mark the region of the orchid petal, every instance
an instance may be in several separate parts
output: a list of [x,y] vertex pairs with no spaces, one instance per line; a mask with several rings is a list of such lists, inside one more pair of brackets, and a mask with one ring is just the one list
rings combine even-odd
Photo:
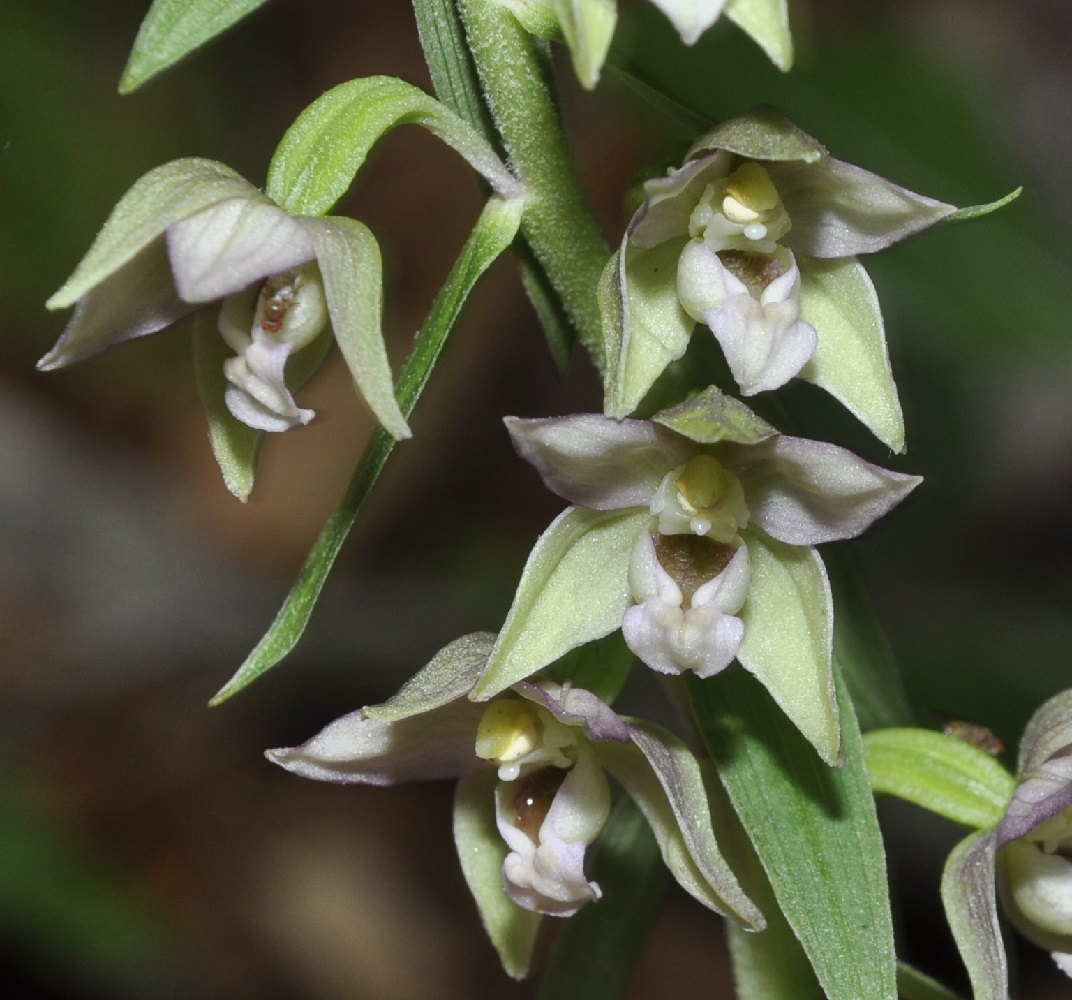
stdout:
[[121,342],[154,333],[172,324],[197,308],[180,299],[175,293],[165,248],[162,242],[148,245],[116,270],[101,278],[79,298],[74,313],[54,347],[37,364],[38,369],[44,371],[56,369],[87,358]]
[[1044,761],[1027,773],[1022,774],[1003,818],[997,828],[997,844],[1000,848],[1019,838],[1028,836],[1035,828],[1058,815],[1072,806],[1072,756],[1058,756]]
[[722,122],[694,142],[687,155],[689,162],[702,162],[720,157],[729,163],[731,154],[755,161],[818,163],[828,158],[828,152],[824,146],[785,117],[772,109],[761,106],[743,115]]
[[513,603],[488,662],[486,672],[471,693],[474,699],[483,700],[526,678],[560,658],[565,652],[617,629],[631,601],[627,581],[630,553],[638,535],[651,517],[646,509],[607,513],[572,506],[558,517],[537,541],[523,571]]
[[185,158],[162,165],[141,177],[122,198],[113,210],[88,252],[63,287],[48,300],[47,307],[52,310],[69,307],[122,267],[162,234],[171,224],[226,200],[260,197],[253,185],[222,164],[198,158]]
[[542,916],[515,904],[503,891],[501,870],[509,849],[497,831],[495,815],[495,789],[498,779],[492,770],[463,777],[458,783],[455,794],[453,818],[454,837],[462,872],[476,903],[486,931],[508,975],[516,979],[523,979],[529,970]]
[[185,301],[200,303],[212,301],[241,290],[254,282],[313,260],[314,250],[303,221],[290,215],[257,192],[223,201],[174,222],[167,230],[166,239],[177,291]]
[[788,19],[787,0],[728,0],[725,9],[725,15],[756,41],[775,65],[785,73],[792,68],[794,54]]
[[552,0],[557,20],[570,51],[574,69],[581,84],[588,89],[594,88],[599,79],[601,69],[610,46],[617,19],[616,0]]
[[1022,774],[1029,774],[1050,758],[1058,755],[1072,744],[1072,688],[1061,692],[1046,701],[1033,715],[1026,726],[1020,746],[1018,769]]
[[744,892],[721,854],[712,828],[707,796],[699,766],[691,753],[674,735],[653,723],[628,720],[633,745],[601,744],[595,749],[600,761],[622,785],[644,813],[656,837],[666,865],[682,887],[707,907],[733,918],[754,931],[764,927],[763,916]]
[[752,447],[728,446],[725,461],[741,478],[753,522],[778,541],[805,546],[855,537],[903,500],[922,481],[919,477],[893,472],[867,462],[847,450],[831,444],[782,435]]
[[776,436],[777,430],[757,415],[743,403],[724,393],[715,386],[711,386],[693,397],[655,414],[652,419],[656,423],[666,427],[696,443],[709,445],[726,442],[752,446]]
[[604,378],[607,413],[616,416],[624,416],[633,411],[668,365],[685,354],[695,323],[681,306],[672,276],[683,245],[682,238],[672,239],[646,250],[631,246],[627,237],[604,273],[609,281],[611,275],[619,283],[616,302],[621,312],[617,339],[603,335],[607,346],[607,366]]
[[595,694],[585,689],[567,685],[537,684],[523,681],[515,686],[516,691],[527,699],[543,706],[559,721],[568,726],[581,729],[589,739],[599,742],[611,741],[628,742],[630,738],[629,730],[621,718],[609,705]]
[[391,371],[382,334],[382,270],[378,245],[367,227],[353,219],[334,217],[326,219],[305,218],[301,220],[314,246],[323,281],[331,321],[339,347],[362,398],[385,429],[397,439],[408,438],[411,434],[396,399]]
[[361,709],[333,721],[318,734],[300,746],[265,751],[269,760],[302,777],[344,784],[392,785],[413,780],[432,780],[457,777],[487,766],[474,753],[476,734],[483,708],[463,698],[430,712],[389,721],[370,717]]
[[725,178],[729,172],[733,157],[726,153],[717,153],[687,162],[683,166],[669,171],[666,176],[652,178],[644,183],[645,200],[629,224],[623,248],[629,243],[640,249],[650,249],[668,240],[689,235],[689,224],[692,212],[707,185]]
[[526,419],[507,417],[504,421],[518,453],[535,467],[548,489],[571,502],[593,510],[616,510],[648,504],[666,474],[689,458],[694,450],[678,436],[647,421],[619,420],[596,414],[584,414],[565,417]]
[[801,255],[822,258],[841,258],[879,251],[939,221],[955,211],[955,207],[913,192],[860,167],[830,157],[815,165],[788,162],[768,164],[768,169],[794,225],[784,240],[785,245]]
[[653,4],[663,12],[671,22],[686,45],[693,45],[703,32],[713,24],[720,16],[727,0],[652,0]]
[[832,665],[832,600],[825,569],[815,549],[789,546],[750,530],[741,533],[748,548],[752,573],[748,596],[738,616],[745,622],[745,633],[737,660],[765,686],[778,705],[829,765],[838,763],[841,755],[839,720]]
[[819,335],[815,355],[799,374],[801,378],[822,388],[840,402],[885,444],[898,454],[904,451],[904,421],[888,357],[884,326],[877,296],[867,272],[856,260],[827,261],[803,259],[799,262],[801,274],[800,306],[802,319],[813,326]]
[[980,831],[969,836],[954,848],[946,862],[941,881],[941,895],[948,922],[971,982],[975,1000],[1008,1000],[1008,973],[998,920],[994,875],[995,869],[995,839],[992,831]]

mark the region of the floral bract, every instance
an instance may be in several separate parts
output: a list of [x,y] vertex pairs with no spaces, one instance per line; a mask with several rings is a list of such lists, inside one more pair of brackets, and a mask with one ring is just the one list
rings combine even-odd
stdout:
[[832,608],[825,571],[813,545],[856,536],[903,499],[919,482],[918,478],[881,469],[834,445],[781,435],[742,404],[712,389],[647,421],[614,419],[598,415],[506,421],[517,448],[537,469],[548,487],[574,504],[538,540],[476,697],[488,697],[527,677],[576,646],[621,627],[629,647],[654,670],[675,674],[690,670],[705,678],[725,668],[736,658],[766,685],[778,703],[828,761],[838,759],[839,739],[831,666]]
[[541,915],[569,916],[602,894],[584,873],[585,851],[600,833],[610,810],[610,790],[603,771],[611,773],[634,799],[650,823],[667,864],[682,886],[707,906],[759,930],[764,921],[723,860],[714,839],[702,777],[695,759],[672,734],[653,724],[622,717],[591,692],[543,680],[522,683],[482,705],[468,699],[485,667],[495,636],[475,633],[447,646],[388,702],[344,716],[300,747],[267,751],[269,759],[302,776],[340,783],[388,784],[417,779],[460,777],[455,810],[455,836],[463,870],[507,971],[519,977],[526,973]]
[[410,434],[394,396],[391,373],[380,329],[381,285],[379,250],[368,228],[349,218],[291,216],[230,169],[212,161],[191,158],[169,162],[142,177],[118,204],[89,251],[67,283],[48,301],[49,308],[77,307],[57,344],[38,364],[45,371],[79,361],[117,343],[157,331],[210,304],[219,302],[218,332],[237,355],[225,364],[227,406],[234,418],[255,430],[276,432],[309,422],[314,414],[295,403],[289,387],[309,371],[290,378],[289,362],[304,351],[318,362],[324,338],[332,329],[362,397],[386,429],[399,438]]
[[820,144],[778,115],[763,111],[725,123],[695,142],[682,167],[645,183],[645,200],[630,223],[605,279],[613,289],[605,298],[609,365],[606,374],[607,413],[620,417],[632,412],[667,364],[683,355],[696,322],[708,326],[721,346],[733,376],[744,395],[776,389],[798,375],[827,389],[895,450],[903,448],[903,429],[874,291],[854,256],[880,250],[955,212],[954,207],[914,193],[862,169],[832,158]]

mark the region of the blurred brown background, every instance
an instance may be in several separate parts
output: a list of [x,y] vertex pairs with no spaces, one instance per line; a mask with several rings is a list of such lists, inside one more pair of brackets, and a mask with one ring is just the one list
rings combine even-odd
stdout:
[[[445,642],[468,631],[498,628],[531,542],[560,506],[511,452],[499,418],[599,408],[598,385],[582,360],[560,379],[508,260],[499,263],[479,287],[413,421],[416,439],[399,449],[342,557],[304,642],[288,661],[224,708],[204,707],[266,628],[350,474],[371,427],[336,358],[301,395],[318,419],[266,446],[253,499],[243,507],[225,491],[210,455],[182,328],[131,344],[69,371],[40,376],[32,367],[64,325],[41,306],[76,264],[113,204],[141,173],[169,159],[194,154],[222,160],[260,184],[276,141],[303,106],[337,82],[383,72],[428,87],[408,3],[276,0],[202,53],[125,99],[114,90],[148,0],[5,0],[0,14],[0,674],[0,984],[8,997],[363,998],[532,997],[534,987],[509,983],[485,940],[452,855],[449,786],[346,790],[299,780],[264,762],[262,749],[300,742],[336,715],[387,696]],[[882,297],[910,428],[906,468],[929,477],[922,494],[864,544],[865,567],[921,716],[938,709],[988,723],[1012,744],[1031,709],[1071,679],[1069,488],[1072,484],[1072,339],[1069,334],[1072,125],[1072,9],[1057,0],[923,0],[893,3],[791,2],[800,50],[798,70],[783,80],[732,25],[722,24],[686,55],[647,4],[624,0],[620,40],[647,69],[716,117],[774,102],[840,155],[948,202],[988,202],[1023,182],[1022,201],[994,218],[933,232],[868,264]],[[339,209],[370,224],[385,252],[389,342],[397,366],[480,206],[479,192],[459,159],[426,134],[408,127],[386,138]],[[596,94],[581,94],[563,71],[570,132],[609,241],[620,237],[620,199],[634,170],[675,134],[609,76]],[[908,809],[887,809],[907,955],[957,984],[937,905],[936,872],[960,832]],[[675,893],[640,963],[630,997],[731,997],[717,920]],[[892,460],[823,400],[802,388],[790,402],[816,425],[881,462]],[[1072,994],[1034,949],[1022,947],[1025,998]]]

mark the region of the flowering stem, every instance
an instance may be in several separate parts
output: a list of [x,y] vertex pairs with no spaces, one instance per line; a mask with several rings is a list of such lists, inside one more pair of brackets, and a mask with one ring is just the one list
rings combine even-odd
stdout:
[[[219,705],[267,671],[294,648],[304,631],[331,567],[397,441],[381,427],[376,427],[341,502],[321,532],[297,580],[271,626],[229,682],[212,698],[210,705]],[[493,198],[485,209],[435,301],[397,380],[396,395],[402,412],[408,419],[440,356],[456,320],[476,280],[510,243],[517,231],[520,204]]]
[[528,189],[528,199],[521,230],[548,275],[580,337],[600,372],[603,366],[602,328],[596,290],[609,254],[575,173],[555,104],[546,84],[547,67],[539,56],[535,43],[511,14],[493,0],[458,0],[458,6],[488,103],[510,157],[512,168]]

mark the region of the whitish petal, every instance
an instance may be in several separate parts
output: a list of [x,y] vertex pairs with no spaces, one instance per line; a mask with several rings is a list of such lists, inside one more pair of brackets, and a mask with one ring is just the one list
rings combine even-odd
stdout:
[[582,85],[589,89],[594,88],[599,79],[600,72],[610,45],[617,19],[617,6],[615,0],[554,0],[555,14],[570,51],[575,71]]
[[534,466],[549,489],[573,503],[595,510],[612,510],[647,505],[666,473],[686,461],[694,449],[680,437],[647,421],[619,420],[596,414],[583,414],[567,417],[528,419],[509,417],[504,420],[519,454]]
[[1002,856],[1005,895],[1013,904],[1024,924],[1033,931],[1072,939],[1072,863],[1061,855],[1048,853],[1032,842],[1018,841],[1007,846]]
[[847,450],[831,444],[786,436],[781,436],[751,447],[727,446],[725,461],[740,476],[753,522],[773,537],[788,544],[808,546],[857,536],[896,505],[922,481],[919,477],[893,472],[864,461]]
[[1021,777],[1004,816],[997,829],[998,844],[999,848],[1019,838],[1027,836],[1040,825],[1052,819],[1072,806],[1072,755],[1046,759]]
[[314,257],[314,249],[302,221],[291,216],[260,194],[253,192],[242,197],[232,198],[174,223],[167,228],[166,239],[177,291],[185,301],[197,303],[208,302],[236,292],[255,282],[306,263]]
[[628,241],[640,248],[651,248],[669,239],[689,235],[689,220],[707,184],[722,182],[729,173],[733,158],[730,154],[719,151],[690,161],[662,177],[652,179],[644,183],[645,200],[628,227]]
[[496,775],[491,770],[463,777],[458,783],[455,795],[453,822],[454,837],[462,872],[476,903],[486,930],[501,959],[505,971],[515,979],[523,979],[529,969],[541,916],[517,905],[503,892],[502,869],[508,849],[496,827],[495,806]]
[[995,885],[995,846],[992,831],[981,831],[970,836],[960,843],[949,856],[941,879],[941,894],[948,922],[971,981],[975,1000],[1008,1000],[1008,983],[1007,964],[998,921]]
[[535,683],[524,681],[515,686],[515,690],[524,697],[547,708],[557,720],[568,726],[582,729],[587,737],[595,741],[608,741],[627,742],[630,738],[626,725],[608,704],[591,691],[546,681]]
[[767,166],[792,220],[792,229],[784,239],[785,245],[801,255],[823,258],[848,257],[878,251],[933,224],[955,211],[955,207],[915,193],[855,165],[829,158],[818,164],[792,163],[772,163]]
[[1072,954],[1056,952],[1052,952],[1052,957],[1058,968],[1068,976],[1072,978]]
[[1046,701],[1033,715],[1026,726],[1020,746],[1018,769],[1021,774],[1027,775],[1052,757],[1060,755],[1072,744],[1072,688],[1061,692]]
[[371,232],[361,222],[340,217],[325,219],[302,219],[314,246],[323,280],[328,307],[337,342],[362,398],[386,430],[397,438],[409,438],[410,432],[396,400],[393,381],[382,333],[382,271],[378,246]]
[[229,168],[213,161],[187,157],[155,168],[139,179],[117,204],[85,257],[62,288],[48,300],[48,308],[57,309],[69,307],[122,267],[162,234],[169,225],[225,200],[258,196],[255,188]]
[[226,405],[234,417],[253,429],[269,432],[280,432],[309,423],[315,415],[313,410],[299,408],[286,385],[285,367],[292,350],[292,344],[282,343],[256,325],[252,332],[252,342],[239,357],[230,359],[224,363],[225,376],[231,384],[225,394]]
[[474,754],[476,733],[483,707],[462,699],[429,712],[395,721],[368,718],[363,711],[353,712],[335,721],[300,747],[266,750],[267,759],[303,777],[339,783],[390,785],[413,780],[430,780],[457,777],[487,765]]
[[634,744],[600,744],[596,750],[599,760],[623,786],[643,812],[657,840],[665,863],[681,886],[704,905],[722,914],[732,917],[751,929],[760,930],[765,926],[763,916],[743,891],[719,850],[712,827],[706,791],[697,762],[685,746],[668,731],[652,723],[628,720]]
[[149,245],[113,273],[100,280],[79,300],[72,316],[57,343],[36,365],[41,370],[51,370],[82,360],[116,344],[163,329],[193,311],[195,307],[179,299],[174,290],[166,253],[163,242]]
[[724,570],[695,591],[687,608],[683,607],[682,593],[658,560],[651,537],[646,531],[638,540],[630,566],[630,582],[634,598],[643,602],[628,610],[623,619],[623,635],[629,647],[646,665],[662,673],[677,674],[690,669],[701,677],[711,676],[727,667],[737,655],[744,635],[744,624],[735,614],[744,602],[750,576],[748,552],[742,545]]
[[699,39],[700,35],[718,19],[727,0],[652,0],[653,4],[665,14],[674,26],[685,44],[692,45]]

